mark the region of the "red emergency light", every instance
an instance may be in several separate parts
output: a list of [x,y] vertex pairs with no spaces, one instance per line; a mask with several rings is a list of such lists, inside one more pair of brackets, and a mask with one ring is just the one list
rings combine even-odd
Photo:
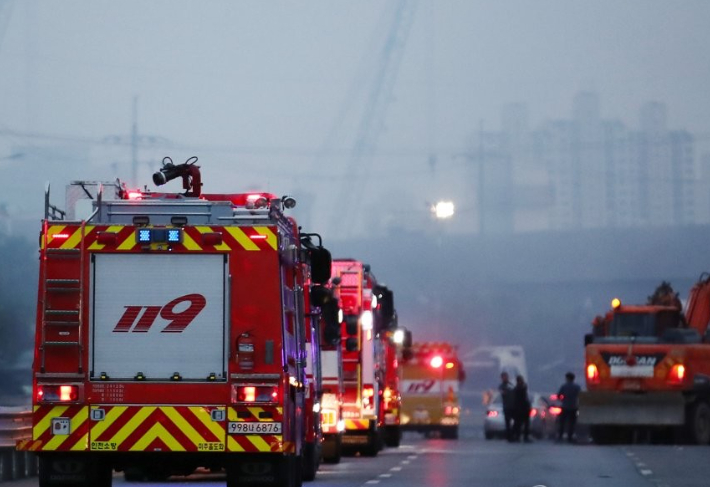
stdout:
[[442,367],[443,363],[443,359],[441,356],[437,355],[433,357],[432,357],[430,361],[430,366],[434,368],[438,368]]
[[79,400],[79,386],[75,385],[37,385],[36,396],[37,402],[41,402],[45,403],[52,402],[75,402]]
[[279,397],[278,386],[272,385],[261,385],[257,386],[249,385],[232,385],[232,403],[271,403],[278,402]]

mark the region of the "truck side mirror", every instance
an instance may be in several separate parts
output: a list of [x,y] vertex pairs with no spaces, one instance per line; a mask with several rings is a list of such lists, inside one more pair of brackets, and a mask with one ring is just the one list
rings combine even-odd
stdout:
[[412,332],[409,330],[405,330],[405,334],[403,344],[403,348],[407,350],[411,350],[413,343]]
[[346,333],[349,335],[358,335],[358,324],[359,320],[358,316],[354,315],[345,315]]
[[594,335],[590,333],[591,334],[585,334],[584,337],[584,345],[585,347],[590,344],[594,342]]
[[325,284],[330,280],[331,274],[332,258],[330,252],[323,247],[318,247],[310,249],[311,271],[312,281],[319,284]]
[[325,342],[331,345],[337,345],[341,340],[341,325],[338,319],[339,309],[336,301],[332,300],[323,304],[321,308],[323,317],[325,324],[323,332],[323,338]]

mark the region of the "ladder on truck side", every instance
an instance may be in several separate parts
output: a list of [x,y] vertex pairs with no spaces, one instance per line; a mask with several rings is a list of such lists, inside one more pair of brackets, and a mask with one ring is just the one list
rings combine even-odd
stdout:
[[[47,190],[42,240],[43,252],[41,265],[40,300],[40,338],[39,342],[40,366],[39,372],[42,377],[84,378],[83,320],[84,292],[86,222],[68,222],[63,220],[64,212],[49,204]],[[68,225],[79,225],[80,241],[77,247],[50,247],[49,225],[51,216]]]

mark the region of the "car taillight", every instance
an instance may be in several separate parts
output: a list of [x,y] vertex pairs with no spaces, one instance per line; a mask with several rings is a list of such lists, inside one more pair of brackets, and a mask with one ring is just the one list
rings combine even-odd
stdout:
[[279,398],[279,393],[278,386],[265,386],[261,385],[257,386],[247,385],[232,385],[232,403],[267,403],[278,402]]
[[599,372],[597,366],[594,364],[588,364],[586,370],[587,381],[590,383],[595,383],[593,384],[599,383]]
[[79,385],[37,385],[36,398],[37,402],[75,402],[79,400]]
[[369,384],[363,386],[362,395],[362,403],[364,408],[368,409],[372,409],[374,406],[374,386]]
[[561,407],[555,406],[551,406],[548,410],[550,414],[554,416],[557,416],[562,413],[560,412],[562,411]]
[[499,416],[499,412],[495,410],[491,410],[487,411],[487,417],[494,418],[498,416]]
[[686,373],[686,367],[682,364],[675,364],[671,369],[668,375],[668,382],[674,384],[678,384],[682,383],[685,377]]
[[535,418],[533,417],[537,416],[538,412],[536,409],[532,408],[529,414],[531,418]]

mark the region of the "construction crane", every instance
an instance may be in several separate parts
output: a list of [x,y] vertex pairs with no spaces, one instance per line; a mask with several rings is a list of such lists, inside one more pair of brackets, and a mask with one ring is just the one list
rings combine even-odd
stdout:
[[418,0],[398,0],[394,7],[388,33],[380,50],[374,76],[369,85],[369,89],[350,155],[346,165],[341,185],[340,211],[333,212],[329,227],[336,234],[344,238],[349,236],[362,225],[362,214],[355,210],[360,191],[352,188],[362,188],[366,185],[373,157],[376,152],[379,137],[383,130],[387,109],[391,100],[394,87],[407,41],[415,15]]

